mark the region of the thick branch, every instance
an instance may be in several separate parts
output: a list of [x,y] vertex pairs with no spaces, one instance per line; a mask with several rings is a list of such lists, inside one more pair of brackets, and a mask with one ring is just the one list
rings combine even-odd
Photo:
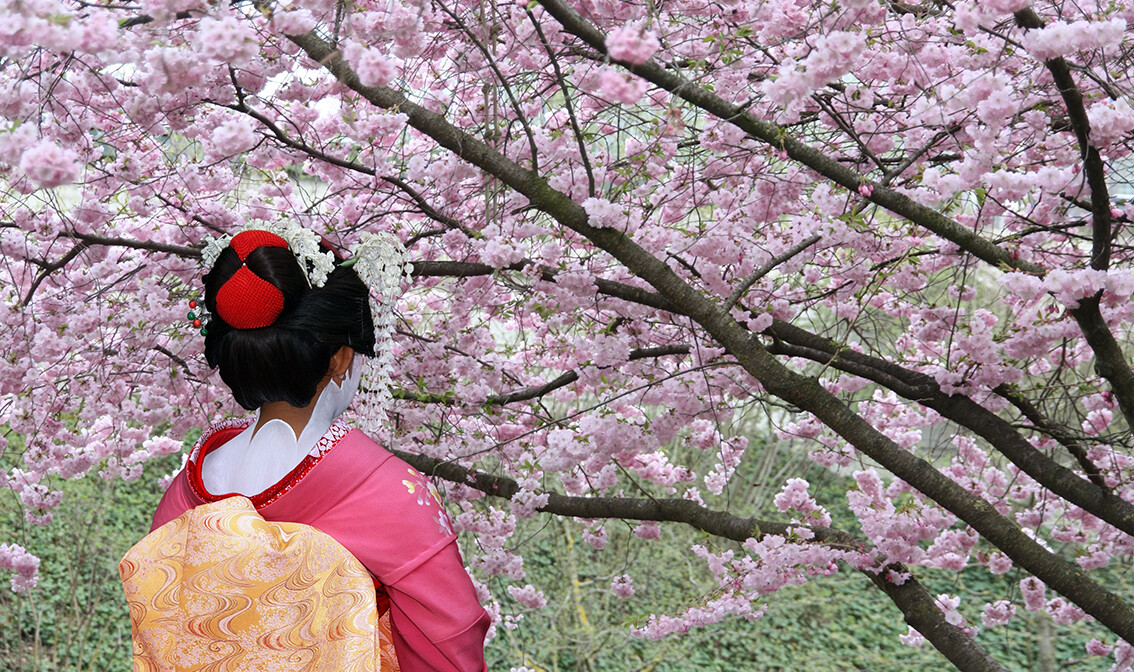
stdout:
[[[1083,158],[1083,166],[1090,192],[1091,206],[1092,252],[1091,269],[1106,271],[1109,267],[1112,244],[1112,221],[1111,206],[1104,163],[1098,149],[1091,143],[1089,119],[1084,105],[1082,92],[1076,83],[1064,58],[1058,57],[1044,62],[1060,91]],[[1100,312],[1101,292],[1081,302],[1079,306],[1069,312],[1076,320],[1096,358],[1096,372],[1109,382],[1129,427],[1134,429],[1134,372]],[[1026,29],[1038,29],[1044,27],[1044,21],[1029,7],[1014,13],[1017,24]]]
[[777,341],[769,350],[785,355],[803,357],[876,382],[900,395],[935,411],[944,417],[974,432],[1023,471],[1046,488],[1128,534],[1134,535],[1134,505],[1119,497],[1108,489],[1085,479],[1037,450],[1008,422],[962,394],[949,395],[943,392],[935,380],[929,376],[842,346],[835,342],[786,323],[778,321],[766,332]]
[[1095,357],[1095,370],[1103,379],[1107,380],[1129,428],[1134,429],[1134,373],[1127,361],[1122,348],[1115,338],[1100,311],[1101,292],[1091,297],[1081,300],[1079,306],[1069,311],[1075,319]]
[[[703,532],[738,542],[771,534],[790,538],[792,525],[735,516],[725,511],[712,510],[690,500],[667,498],[572,497],[556,493],[546,493],[549,499],[538,511],[556,515],[588,519],[609,518],[683,523]],[[946,622],[943,613],[921,583],[912,576],[899,586],[888,580],[889,572],[906,573],[906,567],[895,564],[876,572],[862,571],[904,614],[905,621],[923,635],[959,669],[969,672],[1000,672],[1004,670],[987,652],[962,630]],[[478,490],[492,496],[511,500],[520,489],[514,480],[471,470],[456,464],[417,454],[393,451],[423,473]],[[829,528],[810,528],[818,542],[844,549],[866,549],[867,542],[844,532]]]
[[[1093,250],[1091,268],[1104,271],[1109,267],[1111,239],[1111,208],[1104,164],[1098,149],[1090,143],[1090,122],[1084,105],[1082,92],[1075,81],[1068,64],[1061,56],[1044,61],[1061,95],[1073,130],[1076,136],[1084,162],[1084,170],[1090,190],[1092,221]],[[1017,24],[1025,29],[1038,29],[1044,26],[1043,20],[1030,7],[1014,13]]]

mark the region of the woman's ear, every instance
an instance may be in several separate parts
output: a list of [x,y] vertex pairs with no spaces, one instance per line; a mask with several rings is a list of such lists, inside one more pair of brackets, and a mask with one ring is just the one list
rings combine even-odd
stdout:
[[331,378],[337,382],[341,381],[350,367],[356,352],[349,346],[343,345],[332,355],[328,372]]

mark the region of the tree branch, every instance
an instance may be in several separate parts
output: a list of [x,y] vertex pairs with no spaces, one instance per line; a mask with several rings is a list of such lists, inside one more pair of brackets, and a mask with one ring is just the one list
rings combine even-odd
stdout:
[[564,107],[567,113],[576,140],[584,170],[588,179],[588,194],[592,197],[596,196],[596,183],[593,170],[585,143],[583,133],[575,113],[571,95],[556,56],[553,52],[540,24],[536,19],[529,6],[524,8],[544,49],[547,54],[564,100]]
[[137,240],[89,234],[73,231],[67,231],[64,235],[82,242],[88,246],[93,246],[97,245],[135,249],[164,253],[184,258],[197,259],[201,258],[201,250],[195,247],[149,241]]
[[803,357],[876,382],[905,398],[931,409],[948,419],[974,432],[1028,475],[1053,493],[1073,503],[1126,533],[1134,536],[1134,505],[1119,497],[1104,485],[1086,480],[1033,447],[1011,424],[963,394],[945,394],[934,379],[927,375],[906,369],[896,364],[845,348],[839,344],[784,322],[777,321],[765,332],[778,341],[768,349],[773,352],[790,356]]
[[728,313],[752,285],[780,265],[789,260],[820,240],[821,236],[815,234],[798,243],[788,250],[773,258],[763,265],[742,281],[726,300],[723,306],[723,310]]
[[277,140],[292,149],[329,164],[373,177],[377,177],[399,189],[413,201],[424,215],[450,228],[459,230],[467,236],[474,239],[480,237],[477,233],[469,229],[455,219],[439,212],[415,189],[401,178],[390,175],[380,175],[371,167],[334,156],[291,137],[277,124],[265,115],[240,102],[235,105],[224,106],[253,118],[267,128]]
[[[499,268],[477,262],[441,261],[413,261],[413,277],[467,277],[491,275],[500,271],[520,271],[534,264],[531,260],[524,260],[505,267]],[[595,277],[596,288],[600,294],[677,314],[685,314],[680,308],[657,293],[646,289],[623,283]],[[540,280],[554,282],[559,271],[545,266],[540,266]]]
[[[541,512],[568,517],[591,519],[624,519],[682,523],[709,534],[741,543],[750,538],[760,539],[769,534],[790,538],[793,525],[735,516],[725,511],[713,510],[689,500],[668,498],[575,497],[549,492],[547,503],[536,509]],[[894,563],[877,572],[861,570],[902,612],[907,623],[920,633],[960,669],[966,672],[1005,672],[985,650],[961,629],[946,622],[942,611],[924,587],[904,566]],[[391,451],[424,474],[478,490],[488,495],[510,500],[521,490],[514,480],[468,469],[458,464],[404,451]],[[836,548],[865,550],[869,543],[837,529],[810,527],[816,541]],[[911,575],[904,583],[898,585],[888,580],[891,572]]]
[[[579,376],[577,371],[571,370],[563,373],[554,379],[542,385],[535,386],[500,395],[489,396],[482,404],[486,406],[500,406],[541,397],[578,380]],[[633,350],[629,353],[628,361],[672,355],[687,355],[691,350],[690,346],[682,344],[675,344]],[[459,401],[450,395],[422,394],[401,390],[395,390],[392,395],[397,399],[422,403],[432,403],[448,405],[456,405]]]
[[24,307],[29,305],[37,289],[50,274],[62,268],[68,263],[79,255],[87,246],[81,242],[77,244],[55,262],[45,262],[40,264],[41,270],[34,279],[20,305]]
[[[867,180],[866,176],[842,165],[819,150],[788,135],[781,126],[759,119],[744,111],[742,107],[726,101],[710,91],[651,61],[637,65],[610,59],[642,78],[722,120],[734,125],[753,138],[787,152],[788,156],[847,189],[854,191]],[[956,244],[962,249],[996,267],[1004,267],[1041,275],[1046,272],[1043,267],[1020,259],[935,209],[923,205],[883,185],[875,185],[869,200]],[[606,54],[605,36],[562,0],[541,0],[540,4],[569,32],[600,53]]]
[[189,379],[195,381],[199,380],[193,373],[187,362],[181,357],[163,346],[158,345],[151,348],[151,349],[164,355],[177,364],[184,372]]
[[[1076,83],[1065,60],[1061,57],[1046,60],[1045,64],[1061,94],[1083,158],[1083,164],[1091,199],[1092,245],[1091,269],[1106,271],[1109,267],[1113,235],[1111,206],[1104,165],[1098,149],[1091,144],[1089,119],[1085,109],[1082,92]],[[1098,374],[1109,382],[1129,427],[1134,429],[1134,372],[1101,314],[1101,289],[1097,294],[1081,301],[1078,307],[1071,309],[1070,313],[1076,320],[1096,358],[1095,367]],[[1044,22],[1033,9],[1027,8],[1014,13],[1016,24],[1025,29],[1038,29],[1044,27]]]
[[[1098,480],[1097,467],[1084,471],[1092,479],[1090,483],[1037,450],[1009,423],[966,396],[945,394],[935,380],[924,374],[904,368],[897,364],[848,349],[835,342],[777,319],[765,333],[776,341],[768,350],[773,353],[805,358],[875,382],[908,399],[932,409],[948,419],[973,431],[1023,471],[1046,488],[1128,534],[1134,535],[1134,505],[1115,495]],[[599,288],[600,293],[679,314],[686,314],[657,293],[605,280]],[[499,270],[487,265],[467,262],[424,262],[414,264],[415,275],[489,275]],[[1041,425],[1025,414],[1040,430],[1051,432],[1054,428],[1050,424]],[[443,398],[438,397],[430,401],[443,404]],[[522,263],[509,270],[520,270]],[[410,392],[407,399],[416,399]]]
[[1087,454],[1087,450],[1078,439],[1069,432],[1049,421],[1032,402],[1005,385],[1000,385],[992,391],[1010,402],[1026,418],[1036,427],[1049,435],[1066,448],[1071,455],[1075,458],[1089,479],[1099,487],[1109,490],[1097,465],[1093,463]]
[[[442,2],[436,2],[437,6],[452,19],[454,23],[474,45],[481,54],[485,61],[496,77],[507,97],[518,122],[524,130],[531,155],[531,168],[532,172],[538,172],[538,151],[534,134],[525,115],[521,109],[504,75],[500,70],[493,51],[486,48],[479,38],[477,38],[460,17]],[[496,7],[496,3],[490,3],[486,6],[491,10]],[[489,118],[486,110],[485,118]]]
[[[1090,124],[1084,104],[1082,92],[1075,81],[1067,62],[1060,56],[1044,62],[1061,94],[1073,130],[1076,136],[1084,162],[1084,170],[1091,193],[1093,252],[1090,266],[1096,270],[1105,270],[1109,267],[1111,235],[1111,207],[1104,165],[1099,150],[1090,143]],[[1013,13],[1018,26],[1030,30],[1044,27],[1044,22],[1033,9],[1027,8]]]
[[1095,356],[1095,370],[1103,379],[1107,380],[1129,428],[1134,429],[1134,371],[1127,362],[1125,354],[1121,346],[1117,341],[1101,313],[1101,290],[1098,294],[1081,300],[1079,306],[1068,311],[1076,320],[1087,342]]

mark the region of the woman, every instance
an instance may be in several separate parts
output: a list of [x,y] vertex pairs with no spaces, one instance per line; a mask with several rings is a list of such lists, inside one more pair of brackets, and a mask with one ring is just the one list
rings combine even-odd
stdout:
[[222,422],[205,431],[159,505],[153,523],[154,531],[197,507],[238,495],[248,498],[263,520],[301,523],[332,537],[374,576],[380,612],[387,610],[401,672],[432,670],[484,670],[483,641],[490,621],[464,568],[448,516],[428,479],[338,418],[349,404],[359,383],[362,356],[374,357],[375,338],[367,288],[353,269],[337,263],[323,280],[312,260],[290,249],[301,245],[268,231],[251,230],[238,233],[219,254],[205,278],[205,307],[211,315],[205,328],[205,354],[242,407],[258,411],[254,419]]

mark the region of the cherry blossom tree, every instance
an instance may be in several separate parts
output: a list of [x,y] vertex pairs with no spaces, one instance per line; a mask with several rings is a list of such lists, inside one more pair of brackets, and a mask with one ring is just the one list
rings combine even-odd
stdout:
[[[1131,670],[1133,607],[1093,573],[1134,553],[1134,372],[1131,361],[1134,282],[1131,179],[1133,2],[806,0],[541,0],[534,2],[391,0],[204,3],[197,0],[4,0],[0,42],[0,243],[3,253],[0,311],[0,445],[20,458],[0,483],[21,499],[32,522],[49,523],[60,477],[134,478],[148,459],[178,451],[185,432],[233,409],[184,313],[198,290],[202,239],[249,222],[299,221],[347,247],[365,231],[385,231],[402,239],[415,269],[397,308],[393,405],[376,438],[446,484],[458,526],[480,536],[467,558],[478,577],[504,577],[508,598],[535,609],[545,601],[509,542],[517,519],[545,512],[576,519],[592,546],[605,545],[605,520],[632,520],[642,539],[657,538],[659,523],[684,523],[734,543],[731,550],[690,548],[720,580],[720,590],[685,612],[654,615],[637,633],[657,638],[732,616],[761,618],[773,592],[836,572],[859,571],[905,614],[911,644],[927,640],[961,670],[999,670],[977,630],[997,628],[1020,610],[1049,613],[1058,624],[1093,618],[1112,635],[1085,648]],[[836,529],[801,478],[771,485],[778,517],[754,520],[732,506],[753,426],[855,480],[844,501],[857,529]],[[974,565],[1022,576],[1018,591],[976,605],[929,592],[917,578],[920,567],[955,570]],[[36,551],[6,542],[0,555],[17,591],[35,585]],[[613,593],[634,600],[633,568],[612,582]]]

